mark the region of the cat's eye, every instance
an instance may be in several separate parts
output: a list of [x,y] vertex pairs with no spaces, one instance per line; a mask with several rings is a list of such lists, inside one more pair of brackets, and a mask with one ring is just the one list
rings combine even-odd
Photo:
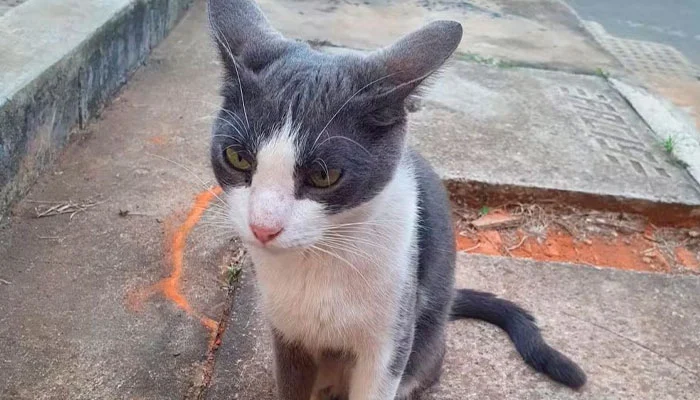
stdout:
[[319,188],[327,188],[332,186],[337,183],[341,176],[341,169],[330,169],[326,171],[318,171],[314,172],[309,175],[309,181],[312,186]]
[[251,170],[252,164],[248,160],[241,156],[239,152],[230,147],[225,149],[225,155],[228,162],[232,167],[240,171],[246,172]]

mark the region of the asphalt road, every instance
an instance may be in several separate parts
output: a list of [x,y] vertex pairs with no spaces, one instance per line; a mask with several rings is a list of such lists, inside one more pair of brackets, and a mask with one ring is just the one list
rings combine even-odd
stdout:
[[593,20],[603,25],[608,32],[618,37],[664,43],[675,47],[694,63],[700,65],[700,0],[568,0],[569,4],[574,7],[581,17],[586,20]]

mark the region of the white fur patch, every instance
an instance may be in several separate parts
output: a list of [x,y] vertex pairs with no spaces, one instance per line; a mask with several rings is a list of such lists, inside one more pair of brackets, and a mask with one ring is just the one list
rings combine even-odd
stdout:
[[322,233],[323,219],[323,205],[307,199],[294,199],[294,172],[297,154],[294,141],[295,132],[288,120],[271,139],[261,145],[256,157],[257,166],[250,187],[234,188],[228,192],[229,213],[235,228],[247,245],[262,246],[250,229],[251,225],[282,231],[277,237],[265,246],[271,249],[282,249],[296,247],[304,247],[318,239]]
[[[259,248],[249,248],[256,267],[258,282],[262,297],[262,304],[270,321],[287,339],[300,341],[310,348],[363,349],[384,347],[387,340],[393,340],[392,328],[396,322],[391,318],[398,316],[400,290],[410,278],[416,250],[417,190],[413,173],[408,165],[402,165],[390,183],[372,200],[354,209],[327,217],[325,225],[341,226],[333,233],[327,233],[320,242],[311,243],[318,247],[307,251],[277,252]],[[317,224],[311,219],[310,226]]]

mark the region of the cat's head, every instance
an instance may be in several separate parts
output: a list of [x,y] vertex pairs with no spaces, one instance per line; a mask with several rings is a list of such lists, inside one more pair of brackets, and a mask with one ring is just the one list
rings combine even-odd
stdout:
[[369,217],[372,201],[392,179],[405,148],[406,117],[405,102],[421,83],[441,66],[457,47],[462,35],[461,24],[448,21],[434,22],[404,37],[390,47],[368,54],[328,54],[313,50],[307,44],[286,39],[271,27],[257,6],[249,0],[210,0],[208,4],[211,28],[224,66],[223,103],[213,127],[211,159],[216,178],[224,190],[235,230],[246,243],[271,249],[306,248],[320,239],[328,228],[341,222],[351,222]]

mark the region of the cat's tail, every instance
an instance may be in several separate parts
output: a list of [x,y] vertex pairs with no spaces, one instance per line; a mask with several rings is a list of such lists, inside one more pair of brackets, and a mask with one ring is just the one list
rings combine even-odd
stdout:
[[497,297],[493,294],[465,289],[458,289],[455,293],[454,301],[451,312],[451,319],[470,318],[482,320],[498,326],[507,332],[518,351],[526,363],[538,371],[547,375],[556,381],[573,388],[579,388],[586,383],[586,375],[579,366],[563,354],[549,346],[543,339],[532,315],[515,303]]

